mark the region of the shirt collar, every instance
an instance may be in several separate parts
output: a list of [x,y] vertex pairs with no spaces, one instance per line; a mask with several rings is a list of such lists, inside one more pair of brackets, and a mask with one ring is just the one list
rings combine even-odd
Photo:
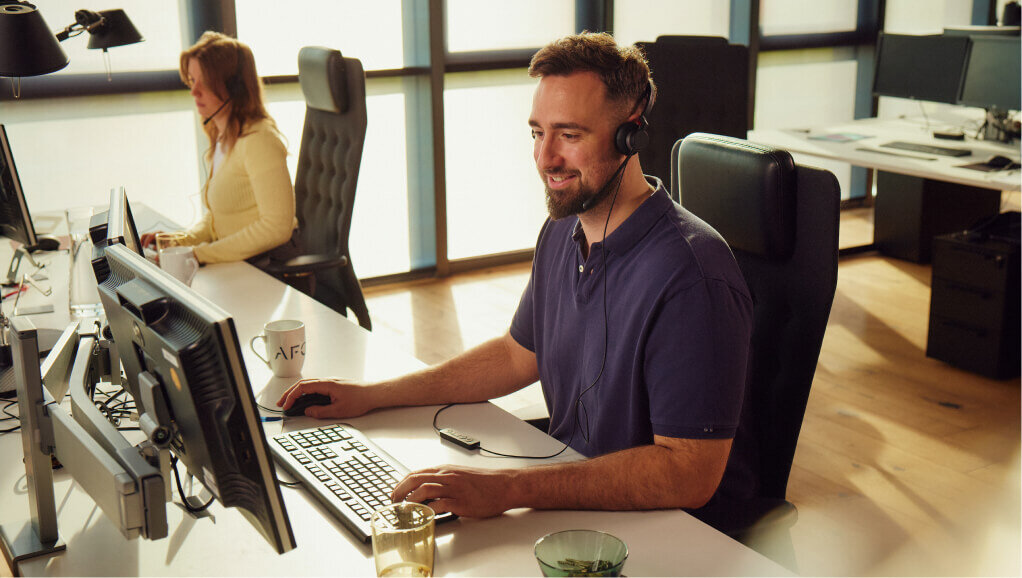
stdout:
[[[645,175],[646,180],[655,190],[626,220],[606,238],[606,250],[613,253],[624,253],[631,249],[654,225],[667,211],[673,208],[674,204],[660,179],[654,176]],[[572,239],[577,243],[583,242],[584,234],[580,221],[577,220],[572,232]],[[592,245],[598,246],[599,242]]]

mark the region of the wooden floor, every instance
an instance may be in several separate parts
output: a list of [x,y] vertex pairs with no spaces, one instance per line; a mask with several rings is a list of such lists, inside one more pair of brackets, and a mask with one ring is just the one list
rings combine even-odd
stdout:
[[[996,381],[977,376],[925,357],[929,297],[930,267],[872,255],[843,259],[840,263],[838,288],[790,480],[789,497],[799,508],[799,520],[791,533],[800,573],[807,575],[1018,575],[1020,571],[1019,518],[1020,380]],[[376,333],[424,361],[435,364],[506,330],[528,278],[529,265],[516,265],[402,286],[370,289],[366,294]],[[842,212],[842,246],[869,242],[873,231],[870,209]],[[521,417],[537,417],[545,412],[537,386],[496,402]]]
[[[1020,575],[1020,380],[994,381],[964,372],[925,357],[930,267],[869,255],[841,260],[837,292],[789,484],[789,498],[799,507],[799,519],[791,533],[800,573],[806,575]],[[486,270],[449,278],[367,290],[375,335],[432,364],[505,331],[529,275],[528,264]],[[871,214],[868,209],[842,212],[842,245],[858,244],[871,240]],[[546,412],[537,385],[496,402],[521,417],[536,417]],[[1010,199],[1008,208],[1017,208],[1018,195]],[[0,560],[0,576],[10,574]]]

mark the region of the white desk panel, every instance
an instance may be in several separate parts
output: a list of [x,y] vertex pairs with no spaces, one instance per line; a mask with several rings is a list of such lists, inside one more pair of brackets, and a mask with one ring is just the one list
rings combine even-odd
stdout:
[[[842,161],[858,166],[977,187],[1017,192],[1022,186],[1022,174],[1019,170],[985,172],[963,168],[959,165],[983,162],[995,155],[1007,156],[1018,163],[1020,156],[1018,142],[1012,145],[983,141],[955,141],[935,139],[924,125],[909,120],[868,118],[839,125],[804,129],[764,129],[749,131],[748,140],[777,147],[795,153]],[[886,148],[879,145],[893,141],[906,141],[943,147],[971,149],[972,156],[950,157]],[[808,138],[838,133],[853,133],[869,137],[854,141],[840,142]]]
[[[167,505],[169,536],[161,541],[125,540],[87,495],[65,475],[56,472],[55,490],[60,532],[67,545],[67,552],[21,564],[24,575],[127,575],[132,576],[293,575],[374,576],[371,547],[358,542],[300,488],[281,488],[298,547],[279,557],[238,511],[213,504],[208,515],[195,519],[176,504]],[[535,511],[522,508],[492,519],[462,519],[438,526],[436,575],[539,575],[531,547],[545,533],[572,528],[592,528],[611,532],[626,541],[631,553],[625,568],[629,575],[790,575],[784,568],[680,511],[616,512]],[[192,287],[232,313],[258,403],[270,407],[292,380],[275,379],[247,345],[269,319],[298,318],[307,326],[308,355],[303,375],[374,379],[405,373],[423,365],[324,306],[245,263],[204,266]],[[535,461],[490,457],[441,441],[431,430],[435,407],[386,409],[349,421],[412,470],[445,463],[497,468],[533,465]],[[561,447],[560,443],[490,403],[456,406],[441,415],[440,422],[473,435],[498,452],[551,453]],[[0,435],[0,461],[9,465],[0,470],[0,522],[28,521],[28,504],[19,435]],[[304,417],[265,423],[267,435],[329,423]],[[556,460],[579,459],[570,449]],[[50,258],[59,262],[61,253]]]

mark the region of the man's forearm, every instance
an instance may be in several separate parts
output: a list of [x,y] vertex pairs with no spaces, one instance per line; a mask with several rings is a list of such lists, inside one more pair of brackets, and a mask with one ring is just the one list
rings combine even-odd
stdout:
[[481,344],[443,363],[393,380],[372,385],[375,404],[378,408],[396,405],[430,405],[444,403],[467,403],[484,401],[513,392],[537,380],[538,376],[534,356],[512,340],[508,334]]
[[656,445],[642,446],[583,461],[505,471],[510,478],[509,507],[529,507],[539,509],[580,509],[633,510],[701,507],[712,496],[722,476],[732,440],[683,440],[685,444],[672,448]]

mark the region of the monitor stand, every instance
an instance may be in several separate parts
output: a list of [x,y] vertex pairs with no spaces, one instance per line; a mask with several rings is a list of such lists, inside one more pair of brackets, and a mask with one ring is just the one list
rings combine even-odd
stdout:
[[[0,344],[0,399],[9,399],[16,396],[16,378],[12,364],[11,346],[4,338]],[[51,329],[36,329],[37,333],[39,359],[43,359],[50,352],[61,336],[62,331]]]

